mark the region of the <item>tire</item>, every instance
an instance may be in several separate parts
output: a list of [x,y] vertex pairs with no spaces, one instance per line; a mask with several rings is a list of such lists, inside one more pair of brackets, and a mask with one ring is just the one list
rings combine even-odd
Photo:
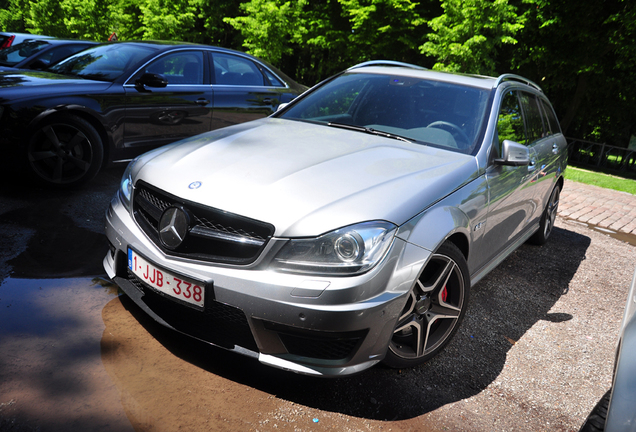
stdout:
[[599,401],[587,418],[585,422],[580,429],[579,432],[604,432],[611,395],[611,389],[606,392],[606,393]]
[[539,229],[529,238],[528,242],[535,245],[542,245],[546,243],[553,229],[557,213],[560,196],[560,188],[558,184],[553,190],[547,205],[541,217]]
[[443,244],[431,258],[408,295],[407,300],[398,320],[384,360],[385,365],[394,368],[406,368],[424,363],[439,353],[452,338],[456,332],[465,314],[469,298],[470,284],[468,269],[464,256],[454,244],[448,242]]
[[81,185],[94,178],[100,169],[102,164],[104,153],[102,141],[100,135],[92,125],[79,117],[71,116],[65,116],[51,119],[42,124],[30,139],[27,149],[27,157],[28,167],[35,180],[43,185],[55,188],[68,188]]

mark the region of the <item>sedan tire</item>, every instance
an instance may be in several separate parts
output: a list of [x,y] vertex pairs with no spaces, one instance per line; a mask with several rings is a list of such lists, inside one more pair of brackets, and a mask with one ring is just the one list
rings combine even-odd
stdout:
[[81,185],[92,179],[97,174],[101,167],[104,154],[103,145],[100,135],[90,123],[83,119],[75,116],[64,116],[47,120],[32,137],[27,148],[27,154],[28,166],[37,181],[47,186],[57,188],[67,188]]
[[454,244],[448,242],[443,244],[431,258],[408,295],[406,303],[396,325],[384,363],[392,368],[407,368],[423,363],[438,354],[452,338],[464,317],[469,298],[470,284],[468,268],[464,256]]

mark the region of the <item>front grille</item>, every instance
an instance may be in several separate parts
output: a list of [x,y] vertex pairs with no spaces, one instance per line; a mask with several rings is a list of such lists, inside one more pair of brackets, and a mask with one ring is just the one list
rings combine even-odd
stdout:
[[294,328],[289,326],[271,322],[264,322],[265,328],[272,330],[277,332],[279,337],[289,354],[315,359],[326,360],[340,360],[345,361],[351,359],[367,334],[367,330],[348,332],[328,332]]
[[142,300],[151,310],[175,329],[186,334],[228,349],[233,349],[236,345],[257,352],[257,346],[244,313],[241,309],[208,299],[203,311],[196,310],[191,307],[180,304],[175,301],[160,294],[155,291],[129,271],[128,280],[144,293]]
[[[184,200],[153,187],[140,180],[136,185],[133,203],[133,212],[135,220],[152,241],[168,255],[207,261],[234,264],[249,264],[257,258],[274,232],[274,227],[270,224]],[[171,207],[183,207],[191,217],[189,229],[183,242],[176,248],[167,249],[159,238],[159,222],[164,211]]]

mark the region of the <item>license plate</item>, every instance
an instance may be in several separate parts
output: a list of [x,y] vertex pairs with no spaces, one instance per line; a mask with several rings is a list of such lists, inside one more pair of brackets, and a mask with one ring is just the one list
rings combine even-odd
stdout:
[[203,283],[191,279],[176,275],[171,272],[159,268],[136,253],[132,249],[128,249],[128,268],[139,278],[147,284],[159,291],[170,296],[196,306],[203,307],[205,292]]

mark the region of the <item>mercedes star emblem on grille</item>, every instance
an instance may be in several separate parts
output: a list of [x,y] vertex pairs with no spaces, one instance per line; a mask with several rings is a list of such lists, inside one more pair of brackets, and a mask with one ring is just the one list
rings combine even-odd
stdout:
[[159,221],[159,236],[163,245],[169,249],[176,249],[182,244],[188,231],[190,222],[190,218],[187,213],[183,208],[173,206],[166,209],[163,213]]

